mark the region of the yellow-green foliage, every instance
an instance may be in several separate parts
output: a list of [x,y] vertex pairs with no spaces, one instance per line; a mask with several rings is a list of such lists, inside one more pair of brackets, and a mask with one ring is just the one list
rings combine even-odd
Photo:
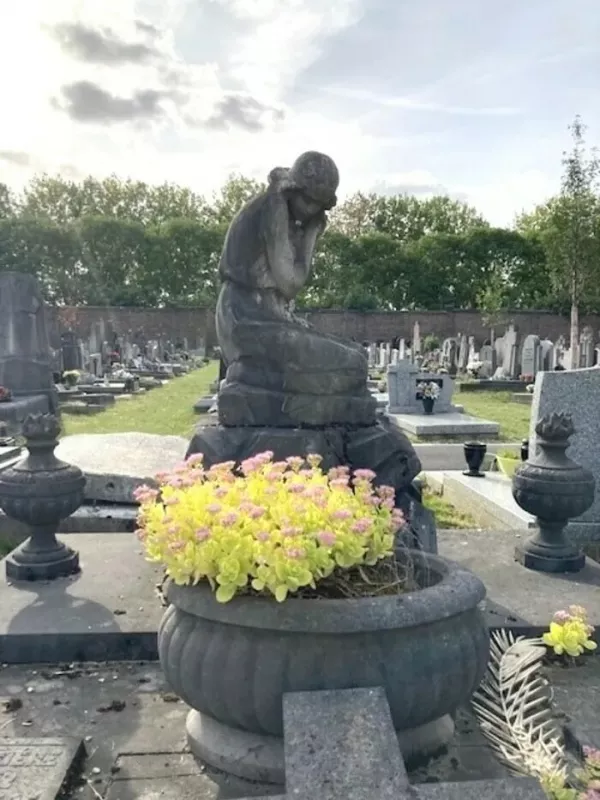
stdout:
[[556,613],[551,623],[549,632],[545,633],[542,638],[545,645],[553,649],[554,653],[558,655],[566,655],[574,658],[582,654],[586,650],[595,650],[597,645],[591,638],[595,629],[587,623],[587,611],[579,606],[571,606],[568,611],[560,611]]
[[157,476],[159,491],[143,486],[136,494],[140,504],[138,535],[144,543],[148,559],[163,564],[172,580],[183,585],[208,580],[219,602],[226,602],[248,587],[273,594],[279,603],[302,587],[313,587],[337,568],[349,569],[358,565],[373,565],[393,552],[395,532],[404,522],[401,512],[394,508],[394,490],[389,487],[373,487],[374,472],[358,469],[352,476],[346,467],[334,468],[326,474],[320,469],[321,456],[292,457],[282,462],[273,462],[273,453],[267,452],[245,461],[237,474],[231,461],[204,470],[200,454],[191,458],[172,473]]
[[600,750],[589,747],[583,747],[585,761],[583,767],[574,773],[571,782],[582,788],[575,788],[568,786],[558,777],[543,778],[540,783],[550,800],[600,800]]

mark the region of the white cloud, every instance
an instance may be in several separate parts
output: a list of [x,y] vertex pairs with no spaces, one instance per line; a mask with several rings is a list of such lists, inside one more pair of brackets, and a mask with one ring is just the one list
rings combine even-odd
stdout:
[[[561,9],[561,0],[531,0],[531,8],[510,0],[502,13],[474,0],[422,0],[417,6],[389,0],[373,4],[365,0],[180,0],[18,0],[0,27],[0,69],[6,78],[0,85],[0,179],[16,186],[42,170],[72,175],[116,173],[149,181],[175,181],[209,193],[233,170],[263,179],[273,166],[289,164],[304,149],[318,149],[330,153],[340,165],[342,195],[358,190],[440,192],[467,199],[497,224],[511,223],[514,213],[544,199],[557,190],[561,150],[569,143],[566,125],[578,111],[590,125],[590,141],[600,126],[596,89],[600,58],[592,33],[600,23],[600,8],[591,0],[572,0],[566,25],[550,24],[551,12]],[[492,26],[498,34],[489,48],[482,37]]]

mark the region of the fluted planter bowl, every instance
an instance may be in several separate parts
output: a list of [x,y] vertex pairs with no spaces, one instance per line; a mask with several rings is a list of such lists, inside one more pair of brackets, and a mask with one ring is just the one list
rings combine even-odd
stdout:
[[283,735],[282,702],[283,693],[383,686],[386,692],[397,731],[420,727],[449,714],[469,698],[484,674],[489,656],[489,633],[478,605],[485,595],[485,586],[471,571],[438,556],[407,550],[400,557],[413,559],[420,590],[401,595],[338,600],[290,599],[281,604],[267,598],[239,597],[225,605],[217,603],[208,585],[186,586],[168,585],[167,597],[170,604],[160,624],[158,639],[160,662],[172,689],[194,709],[227,726],[257,734]]

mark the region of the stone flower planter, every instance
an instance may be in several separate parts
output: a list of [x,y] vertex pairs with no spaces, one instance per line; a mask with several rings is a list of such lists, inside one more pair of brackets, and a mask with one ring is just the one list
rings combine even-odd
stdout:
[[421,590],[398,596],[333,600],[290,599],[280,605],[266,598],[240,597],[225,605],[217,604],[208,586],[183,587],[170,584],[166,593],[170,604],[160,625],[158,646],[162,667],[171,686],[192,709],[187,722],[188,741],[193,753],[208,765],[239,777],[272,785],[284,783],[282,694],[293,692],[384,686],[405,759],[436,752],[454,733],[449,715],[469,699],[485,672],[489,653],[488,631],[478,605],[485,595],[485,587],[472,572],[441,557],[410,550],[403,554],[414,561]]

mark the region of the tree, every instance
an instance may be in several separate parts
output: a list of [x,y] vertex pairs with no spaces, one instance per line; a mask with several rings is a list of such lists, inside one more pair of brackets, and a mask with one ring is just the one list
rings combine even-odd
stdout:
[[16,205],[15,200],[10,190],[6,184],[0,182],[0,220],[12,217],[16,211]]
[[240,209],[252,198],[267,188],[265,184],[239,174],[231,174],[220,191],[213,196],[213,201],[207,212],[208,218],[212,223],[227,226]]
[[183,217],[205,221],[208,216],[208,207],[204,199],[187,188],[171,184],[151,185],[141,181],[123,180],[113,175],[101,180],[89,176],[80,183],[45,174],[33,178],[23,192],[22,211],[26,216],[47,218],[62,224],[85,217],[109,217],[129,220],[143,224],[159,224],[169,219]]
[[463,234],[476,227],[484,227],[488,224],[475,209],[460,201],[443,196],[421,199],[409,195],[385,196],[357,193],[349,198],[336,209],[332,215],[331,222],[333,228],[349,236],[354,237],[375,232],[386,234],[405,244],[417,241],[424,236],[435,234]]
[[579,362],[579,312],[587,292],[597,299],[600,282],[600,199],[598,195],[598,180],[600,172],[600,163],[596,150],[587,151],[584,135],[586,129],[578,115],[570,128],[573,139],[573,149],[563,155],[563,172],[560,194],[534,213],[519,220],[520,228],[538,233],[545,249],[549,274],[555,291],[559,296],[565,291],[568,295],[571,316],[570,339],[572,363],[575,367]]

